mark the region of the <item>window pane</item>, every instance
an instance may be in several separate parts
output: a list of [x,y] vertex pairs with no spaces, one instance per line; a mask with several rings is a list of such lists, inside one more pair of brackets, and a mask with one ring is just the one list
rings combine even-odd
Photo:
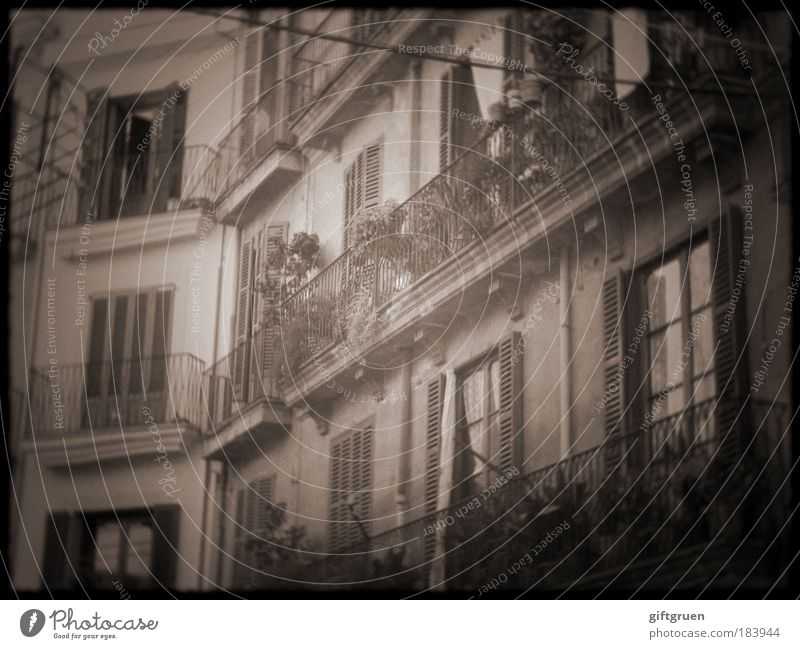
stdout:
[[98,574],[107,574],[106,566],[113,572],[120,572],[120,528],[116,522],[100,523],[95,530],[94,538],[96,547],[95,551],[94,566],[94,572]]
[[139,521],[129,524],[127,532],[127,540],[128,546],[126,556],[125,575],[129,577],[139,577],[146,578],[150,576],[150,569],[152,562],[153,536],[153,528]]
[[711,271],[709,245],[707,241],[691,249],[689,267],[690,265],[691,298],[691,308],[693,311],[709,303],[711,298],[710,294],[711,286]]
[[462,388],[465,412],[465,416],[467,424],[472,424],[483,419],[485,414],[485,397],[484,374],[483,369],[481,368],[464,380]]
[[696,335],[692,350],[693,376],[698,376],[713,369],[713,350],[714,346],[713,333],[713,321],[711,308],[709,307],[692,317],[692,330]]
[[665,418],[683,411],[686,404],[685,401],[683,385],[679,385],[669,392],[664,392],[655,397],[651,400],[650,413],[653,421]]
[[678,259],[673,259],[651,273],[647,278],[646,284],[649,307],[653,315],[651,322],[651,327],[656,328],[679,317],[682,313],[680,296],[681,288],[680,264]]
[[716,393],[716,375],[712,372],[706,375],[702,378],[698,379],[693,382],[693,400],[695,403],[699,403],[714,397]]
[[681,383],[683,376],[683,367],[681,357],[684,345],[683,326],[680,321],[671,325],[667,328],[650,336],[650,350],[651,366],[650,380],[651,394],[655,395],[670,383]]

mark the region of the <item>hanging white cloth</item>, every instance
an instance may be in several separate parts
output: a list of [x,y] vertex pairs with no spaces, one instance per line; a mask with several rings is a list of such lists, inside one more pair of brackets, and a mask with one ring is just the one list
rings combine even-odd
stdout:
[[[441,423],[441,447],[436,511],[442,511],[449,507],[453,488],[456,426],[456,378],[453,369],[446,372],[443,409]],[[429,585],[436,590],[444,589],[445,567],[445,536],[446,530],[437,524],[436,530],[434,558],[429,572]]]

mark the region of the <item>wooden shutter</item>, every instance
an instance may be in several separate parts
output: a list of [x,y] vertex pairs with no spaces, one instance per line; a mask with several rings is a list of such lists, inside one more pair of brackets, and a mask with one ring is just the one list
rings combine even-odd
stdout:
[[735,285],[737,268],[742,250],[742,215],[739,207],[731,205],[725,214],[712,222],[710,229],[710,239],[714,257],[714,270],[712,290],[714,326],[716,334],[716,349],[714,358],[718,397],[716,410],[718,433],[721,440],[719,459],[727,465],[735,464],[744,446],[743,432],[749,423],[749,412],[743,407],[748,373],[747,355],[745,345],[747,328],[745,295],[747,290],[742,290],[731,322],[726,325],[725,316],[729,307]]
[[[362,429],[346,433],[331,446],[331,487],[329,498],[330,524],[329,547],[330,551],[340,551],[365,541],[361,526],[368,531],[371,514],[373,475],[373,430],[371,425]],[[355,496],[354,512],[361,521],[361,525],[354,521],[352,513],[345,501],[349,494]]]
[[[275,328],[271,321],[265,321],[265,309],[277,307],[279,305],[266,303],[266,297],[264,293],[258,292],[258,315],[260,323],[271,322],[268,326],[264,325],[260,326],[256,353],[260,379],[259,390],[264,390],[267,396],[272,394],[273,381],[278,379],[275,354]],[[281,243],[286,244],[288,240],[289,223],[275,223],[267,225],[263,233],[261,251],[256,269],[261,275],[263,285],[280,281],[280,270],[269,268],[266,263],[275,253]]]
[[233,368],[233,388],[235,397],[240,400],[245,398],[243,391],[247,384],[246,379],[248,373],[249,349],[248,343],[251,332],[252,263],[253,248],[252,239],[241,243],[237,288],[237,307],[235,333],[235,344]]
[[67,554],[64,549],[69,548],[70,514],[63,512],[53,512],[47,514],[47,520],[45,538],[44,554],[42,558],[42,572],[43,586],[49,589],[63,588],[67,581],[68,567]]
[[364,161],[363,165],[364,171],[364,179],[363,183],[364,191],[363,206],[366,208],[374,206],[379,204],[381,199],[382,159],[382,148],[381,143],[367,146],[363,153]]
[[[522,37],[519,33],[521,24],[521,17],[519,11],[511,11],[506,16],[503,22],[504,29],[503,36],[503,52],[504,60],[511,63],[524,60],[524,45]],[[515,73],[507,69],[503,69],[503,87],[506,92],[512,87],[515,80]]]
[[247,524],[245,518],[246,487],[242,487],[236,491],[236,500],[234,518],[236,524],[233,527],[233,556],[235,561],[233,563],[233,574],[232,578],[234,587],[241,588],[243,584],[246,566],[241,564],[246,564],[245,548],[245,544]]
[[[441,430],[445,379],[444,375],[440,375],[428,383],[427,392],[427,408],[424,487],[424,511],[426,518],[426,525],[432,524],[433,520],[427,520],[436,513],[438,491],[441,437]],[[432,559],[435,551],[435,535],[431,534],[425,537],[425,545],[424,549],[426,561]]]
[[622,450],[619,444],[619,439],[624,433],[625,393],[625,383],[621,378],[620,369],[624,354],[625,334],[623,311],[624,298],[623,294],[624,278],[622,273],[618,272],[603,283],[602,290],[603,363],[604,388],[604,423],[606,438],[605,460],[608,470],[617,465],[622,456]]
[[254,30],[245,36],[244,57],[244,69],[242,75],[242,116],[239,140],[239,147],[240,155],[247,160],[252,157],[254,151],[255,123],[255,114],[254,110],[258,95],[260,48],[259,30]]
[[439,159],[440,171],[443,171],[452,162],[452,149],[454,122],[452,117],[453,99],[452,68],[447,70],[440,80],[440,119],[439,132],[440,140]]
[[498,352],[499,356],[500,377],[498,426],[499,432],[500,460],[499,464],[502,471],[507,472],[514,468],[521,469],[522,449],[523,436],[522,431],[522,378],[523,348],[520,344],[521,334],[515,331],[506,336],[499,344]]
[[458,65],[452,69],[452,102],[450,117],[453,123],[451,130],[452,142],[455,146],[451,146],[451,163],[463,153],[465,148],[471,147],[480,136],[482,127],[478,124],[473,125],[472,120],[453,117],[454,110],[462,111],[470,115],[482,115],[481,110],[475,86],[474,78],[471,66],[467,65]]
[[165,505],[151,508],[151,515],[154,525],[152,566],[153,574],[160,584],[169,587],[174,587],[179,526],[181,509],[179,505]]
[[112,160],[106,160],[110,117],[110,105],[107,88],[100,88],[87,93],[86,124],[82,146],[81,178],[78,222],[83,221],[87,214],[92,213],[98,218],[107,218],[109,185],[107,181],[109,174],[106,170],[111,168]]
[[153,167],[153,184],[154,196],[150,212],[155,213],[166,211],[168,199],[180,197],[183,163],[183,141],[186,118],[186,93],[176,85],[167,88],[163,101],[159,103],[156,113],[163,111],[163,118],[155,139],[155,163]]

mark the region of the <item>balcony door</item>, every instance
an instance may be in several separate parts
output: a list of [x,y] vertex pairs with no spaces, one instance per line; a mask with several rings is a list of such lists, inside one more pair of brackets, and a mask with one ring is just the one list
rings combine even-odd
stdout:
[[92,304],[92,320],[86,369],[87,407],[84,413],[84,427],[99,428],[118,425],[146,424],[148,410],[155,422],[168,419],[169,399],[167,378],[173,297],[171,290],[150,289],[139,292],[128,292],[93,298]]

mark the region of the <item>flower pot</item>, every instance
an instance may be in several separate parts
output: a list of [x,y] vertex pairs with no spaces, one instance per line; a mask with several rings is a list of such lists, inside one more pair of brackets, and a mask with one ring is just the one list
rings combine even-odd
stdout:
[[489,106],[488,111],[489,121],[496,123],[503,123],[506,121],[507,113],[507,109],[505,104],[501,102],[495,102]]
[[541,103],[543,87],[543,81],[537,76],[522,79],[519,84],[520,93],[522,102],[532,107],[538,107]]

